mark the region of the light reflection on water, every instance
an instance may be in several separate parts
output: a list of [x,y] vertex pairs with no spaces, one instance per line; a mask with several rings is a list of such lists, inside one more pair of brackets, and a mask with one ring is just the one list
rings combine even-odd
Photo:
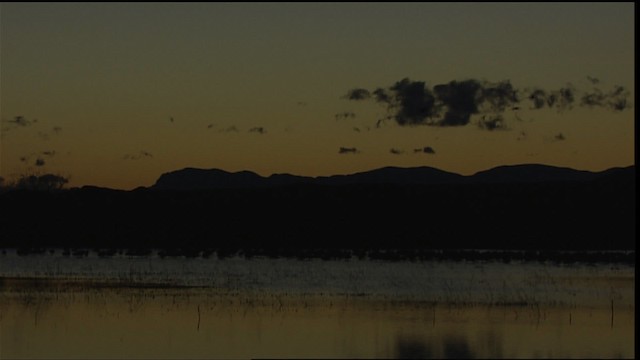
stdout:
[[[120,259],[106,259],[88,272],[83,259],[69,259],[60,275],[43,273],[55,261],[45,257],[38,260],[0,257],[0,358],[249,358],[264,357],[361,358],[442,358],[580,357],[634,358],[634,267],[574,265],[431,262],[427,263],[399,263],[360,261],[304,261],[277,259],[246,260],[240,259],[202,261],[141,259],[136,267]],[[130,278],[120,276],[128,270]]]

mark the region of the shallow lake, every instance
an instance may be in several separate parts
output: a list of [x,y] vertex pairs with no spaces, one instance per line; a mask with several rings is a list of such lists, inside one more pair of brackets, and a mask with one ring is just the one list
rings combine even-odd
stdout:
[[11,251],[0,255],[0,358],[292,358],[460,358],[634,358],[635,265],[609,264],[562,264],[534,262],[492,262],[340,260],[331,261],[258,258],[174,258],[113,256],[103,258],[92,254],[82,257],[64,256],[60,253],[20,256]]

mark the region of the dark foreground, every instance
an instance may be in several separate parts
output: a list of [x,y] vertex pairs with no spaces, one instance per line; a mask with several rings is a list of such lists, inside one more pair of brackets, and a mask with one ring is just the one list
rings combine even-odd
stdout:
[[122,248],[141,255],[158,248],[166,255],[177,254],[199,256],[215,253],[219,256],[224,254],[311,256],[371,256],[431,257],[439,248],[454,252],[464,249],[499,249],[522,250],[519,256],[545,256],[561,250],[635,250],[635,171],[632,176],[603,178],[594,181],[506,184],[483,184],[399,185],[367,184],[328,185],[296,184],[263,188],[246,188],[184,191],[147,189],[124,191],[94,188],[75,189],[52,192],[17,190],[0,193],[0,248],[16,248],[23,252],[38,251],[48,248],[95,249],[107,256]]

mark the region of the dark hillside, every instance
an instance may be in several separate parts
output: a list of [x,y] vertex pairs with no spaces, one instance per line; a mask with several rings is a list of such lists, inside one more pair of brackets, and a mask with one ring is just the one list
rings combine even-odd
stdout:
[[[629,168],[601,173],[592,180],[509,183],[390,184],[368,183],[325,185],[300,182],[277,186],[230,186],[226,188],[202,190],[177,190],[139,189],[127,192],[87,187],[56,192],[10,191],[0,194],[0,247],[37,248],[43,247],[205,249],[286,251],[295,253],[299,249],[388,249],[395,248],[418,249],[503,249],[542,250],[635,249],[635,169]],[[250,185],[259,176],[247,172],[243,176]]]

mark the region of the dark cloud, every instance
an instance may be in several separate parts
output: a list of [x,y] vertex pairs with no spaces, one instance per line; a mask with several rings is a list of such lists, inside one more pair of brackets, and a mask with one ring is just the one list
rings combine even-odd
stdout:
[[546,103],[547,96],[545,91],[541,89],[534,89],[529,95],[529,100],[531,100],[535,109],[540,109],[544,107]]
[[[1,121],[3,125],[0,129],[0,136],[4,137],[8,133],[15,129],[22,128],[30,127],[40,123],[38,119],[34,119],[30,120],[25,117],[26,116],[18,115],[9,120],[3,119]],[[48,141],[50,138],[50,132],[38,130],[36,133],[37,137],[44,141]],[[58,135],[63,129],[59,126],[52,126],[51,131],[54,135]]]
[[364,100],[369,99],[371,95],[369,91],[365,89],[359,88],[354,88],[356,89],[349,90],[345,96],[348,100]]
[[551,108],[555,108],[558,110],[566,110],[571,108],[575,100],[575,90],[572,85],[568,84],[567,86],[554,91],[548,91],[538,88],[528,91],[528,95],[527,97],[532,103],[532,109],[541,109],[545,107]]
[[554,139],[558,141],[562,141],[567,139],[566,138],[562,133],[558,133],[558,134],[554,136]]
[[434,86],[434,91],[442,104],[446,109],[443,119],[435,124],[442,126],[454,126],[467,125],[470,121],[471,114],[478,114],[478,108],[482,95],[482,88],[481,84],[474,80],[467,80],[461,82],[453,81],[448,84],[438,85]]
[[207,125],[207,129],[210,129],[214,127],[216,125],[212,123],[211,123]]
[[336,121],[347,119],[354,119],[356,116],[356,114],[352,112],[348,111],[344,111],[346,112],[343,112],[335,114],[335,117]]
[[21,115],[18,115],[9,120],[2,119],[2,123],[6,124],[6,126],[2,126],[1,131],[3,137],[7,133],[14,129],[19,128],[28,127],[34,124],[38,121],[37,119],[29,120],[25,117]]
[[[553,96],[555,101],[555,105],[558,110],[566,110],[572,108],[573,104],[575,100],[575,90],[570,84],[568,87],[564,87],[555,92],[550,95]],[[549,104],[549,107],[553,107],[552,104]]]
[[265,134],[266,132],[266,130],[262,127],[254,127],[250,129],[247,131],[251,133]]
[[296,104],[296,105],[301,106],[307,106],[308,104],[306,102],[302,101],[298,101]]
[[341,147],[340,146],[338,154],[356,154],[360,152],[357,148],[353,147],[351,148]]
[[437,115],[437,110],[435,106],[435,98],[431,91],[426,87],[424,82],[417,81],[415,82],[405,78],[393,85],[389,90],[393,92],[393,96],[389,96],[386,93],[376,100],[380,102],[386,102],[389,110],[395,110],[395,120],[400,125],[414,125],[428,123],[434,115]]
[[146,151],[143,150],[136,154],[127,154],[123,155],[122,159],[125,160],[137,160],[145,158],[153,158],[153,155],[150,153]]
[[17,115],[19,116],[15,116],[12,120],[5,121],[10,124],[21,127],[25,127],[37,122],[37,118],[32,121],[31,121],[27,119],[23,116],[21,115]]
[[414,149],[414,153],[420,153],[431,154],[435,154],[435,150],[431,147],[429,146],[427,146],[423,148]]
[[228,132],[239,132],[238,128],[234,125],[230,126],[225,129],[222,129],[218,132],[230,133]]
[[589,82],[594,85],[598,84],[600,82],[599,79],[598,79],[594,77],[588,76],[586,77]]
[[28,153],[28,155],[24,155],[19,157],[20,162],[26,163],[30,163],[35,156],[36,160],[32,163],[36,166],[44,166],[46,162],[45,161],[43,157],[45,156],[50,158],[55,156],[57,151],[53,150],[44,150],[46,151]]
[[[516,88],[515,90],[508,80],[494,84],[471,79],[462,81],[452,81],[448,83],[435,85],[432,91],[423,81],[414,81],[406,78],[397,82],[387,89],[377,88],[373,93],[375,101],[387,107],[388,112],[394,114],[388,118],[395,120],[398,125],[464,126],[470,123],[472,115],[490,111],[495,112],[502,112],[518,103],[519,99]],[[386,119],[382,119],[377,122],[378,127]]]
[[[363,100],[371,98],[377,103],[385,107],[389,115],[377,121],[377,128],[387,120],[393,120],[400,126],[414,125],[445,126],[465,126],[475,121],[479,128],[487,130],[506,129],[506,122],[503,114],[507,111],[518,111],[523,100],[531,102],[532,109],[552,108],[561,111],[569,110],[577,103],[576,99],[580,99],[580,106],[601,107],[616,111],[621,111],[628,108],[629,91],[618,85],[612,91],[605,92],[597,88],[589,92],[578,91],[572,84],[551,91],[538,88],[520,90],[514,87],[509,80],[491,82],[472,79],[437,84],[430,88],[424,81],[412,81],[407,77],[386,88],[376,88],[372,93],[365,89],[352,89],[346,97],[352,100]],[[593,85],[600,82],[591,80]],[[516,120],[522,120],[515,114]]]
[[368,132],[372,130],[371,129],[369,126],[365,126],[363,127],[353,127],[352,130],[359,133],[364,131]]
[[577,90],[570,83],[566,86],[554,91],[547,91],[542,89],[536,88],[532,90],[526,91],[528,100],[530,100],[532,104],[532,109],[541,109],[546,107],[550,108],[554,108],[559,111],[569,110],[573,107]]
[[390,151],[391,154],[398,155],[404,154],[405,152],[404,150],[393,148],[391,148]]
[[485,82],[482,86],[482,100],[489,105],[491,111],[495,113],[504,112],[506,109],[511,108],[511,110],[517,110],[520,108],[515,104],[518,104],[520,100],[518,90],[513,87],[509,80],[496,83],[489,83]]
[[608,108],[614,111],[622,111],[629,107],[627,99],[631,93],[622,86],[616,85],[613,89],[608,92],[603,92],[601,89],[595,88],[591,91],[584,94],[581,98],[581,105],[589,107],[603,107]]
[[61,189],[68,183],[68,179],[60,175],[48,174],[43,175],[37,175],[21,176],[17,182],[15,186],[17,189],[40,190],[46,191],[57,190]]
[[499,115],[491,116],[483,115],[482,117],[478,122],[478,126],[482,129],[491,131],[496,130],[503,130],[507,129],[506,123],[502,115],[498,114]]

